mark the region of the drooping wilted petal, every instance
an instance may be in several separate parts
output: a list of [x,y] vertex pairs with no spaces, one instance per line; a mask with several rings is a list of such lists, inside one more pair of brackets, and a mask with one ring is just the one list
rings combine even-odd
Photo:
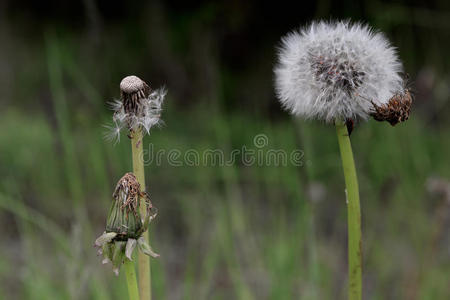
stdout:
[[117,235],[117,233],[113,232],[104,232],[102,235],[95,240],[95,246],[100,247],[101,247],[105,244],[111,242]]
[[113,260],[113,255],[115,246],[114,243],[106,243],[102,248],[103,257],[108,260],[111,261]]
[[132,238],[128,239],[126,246],[125,255],[129,260],[132,260],[132,256],[133,250],[134,250],[136,246],[136,242],[138,242],[134,239],[130,239]]
[[160,256],[160,255],[154,252],[150,246],[145,240],[144,237],[140,237],[138,240],[139,249],[145,254],[152,257],[156,258]]

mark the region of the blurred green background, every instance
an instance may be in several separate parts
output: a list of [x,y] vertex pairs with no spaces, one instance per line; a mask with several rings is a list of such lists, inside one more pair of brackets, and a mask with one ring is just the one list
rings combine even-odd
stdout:
[[146,168],[146,183],[159,215],[151,225],[152,246],[162,257],[152,261],[154,299],[346,299],[346,212],[344,184],[334,128],[321,123],[295,120],[280,108],[273,91],[273,68],[280,36],[315,19],[349,18],[363,21],[384,32],[396,47],[412,82],[415,98],[410,120],[395,127],[373,121],[357,124],[352,139],[360,184],[363,227],[364,299],[450,299],[449,281],[450,275],[450,99],[450,2],[441,0],[386,3],[382,1],[294,3],[246,1],[179,3],[172,1],[133,2],[117,1],[22,1],[2,0],[0,4],[0,220],[2,235],[0,247],[0,299],[125,299],[127,295],[124,273],[115,278],[109,265],[102,265],[92,241],[103,232],[115,182],[131,168],[129,141],[125,134],[116,146],[104,140],[105,125],[112,121],[107,102],[119,97],[119,82],[125,75],[136,74],[155,88],[166,85],[168,92],[163,114],[165,126],[146,137],[144,148],[156,151],[222,149],[226,155],[243,146],[256,150],[253,140],[258,133],[267,136],[268,145],[262,149],[303,150],[302,166],[245,165],[240,161],[225,167],[203,163],[195,167],[150,163]]

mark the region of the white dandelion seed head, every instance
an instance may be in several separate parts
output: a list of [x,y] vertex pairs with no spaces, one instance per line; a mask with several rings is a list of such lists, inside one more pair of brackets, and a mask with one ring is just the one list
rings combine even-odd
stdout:
[[320,119],[330,122],[340,119],[360,117],[366,120],[373,106],[371,101],[378,105],[386,104],[392,96],[404,88],[403,80],[400,75],[402,65],[398,58],[395,50],[382,33],[375,32],[366,25],[340,21],[334,22],[319,21],[313,23],[300,31],[294,31],[283,37],[279,52],[278,63],[275,68],[275,84],[277,96],[284,107],[293,114],[301,117]]

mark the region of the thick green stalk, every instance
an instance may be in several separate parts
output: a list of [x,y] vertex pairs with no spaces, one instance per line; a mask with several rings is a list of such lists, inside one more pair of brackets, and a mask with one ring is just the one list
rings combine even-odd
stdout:
[[[143,133],[140,128],[132,133],[132,137],[131,142],[132,150],[133,172],[137,179],[140,185],[142,191],[145,191],[145,179],[143,155]],[[138,257],[139,290],[142,300],[151,300],[151,283],[150,260],[148,256],[141,252],[139,252]],[[143,198],[140,204],[140,212],[141,216],[146,216],[146,208],[145,201]],[[149,236],[147,231],[143,235],[148,244],[149,240]]]
[[124,265],[126,276],[128,288],[129,298],[131,300],[139,300],[139,295],[137,282],[134,264],[135,263],[130,260],[126,258],[124,260]]
[[360,208],[359,191],[357,178],[353,155],[347,127],[344,122],[338,121],[336,123],[336,129],[342,161],[346,187],[348,218],[348,238],[349,290],[349,300],[361,300],[362,296],[362,253],[361,230],[361,219]]

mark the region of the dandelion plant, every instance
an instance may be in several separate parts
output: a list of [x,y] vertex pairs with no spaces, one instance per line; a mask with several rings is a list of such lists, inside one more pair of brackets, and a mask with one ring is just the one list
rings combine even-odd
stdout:
[[[153,251],[143,237],[143,233],[147,230],[149,222],[156,216],[156,209],[153,207],[147,194],[141,190],[140,185],[133,173],[126,173],[118,182],[112,197],[113,201],[108,215],[106,229],[104,233],[96,239],[95,246],[99,248],[98,253],[104,257],[103,263],[112,263],[114,273],[118,276],[121,265],[124,265],[128,284],[129,298],[133,300],[139,300],[138,288],[134,266],[132,259],[133,251],[137,245],[143,254],[154,257],[159,257]],[[140,214],[142,210],[145,214]]]
[[356,300],[362,298],[362,252],[360,203],[357,177],[349,135],[353,126],[353,120],[365,120],[371,116],[378,121],[387,121],[394,125],[408,118],[411,101],[411,96],[401,75],[402,65],[394,49],[382,33],[374,32],[369,26],[340,21],[334,22],[315,22],[299,31],[292,32],[283,38],[279,52],[278,63],[275,69],[275,82],[277,95],[283,107],[294,115],[308,119],[317,119],[335,125],[341,155],[346,187],[348,227],[348,255],[349,299]]
[[[122,130],[126,130],[131,141],[133,172],[143,192],[145,192],[145,179],[143,155],[143,139],[145,134],[150,134],[150,128],[161,124],[160,114],[162,110],[162,106],[166,93],[164,88],[153,90],[142,80],[136,76],[127,76],[121,81],[120,85],[121,99],[114,101],[111,105],[114,111],[113,119],[114,125],[109,127],[110,130],[107,135],[108,138],[117,142],[120,141],[120,135]],[[151,282],[150,261],[147,255],[140,253],[138,259],[139,290],[141,299],[151,299]],[[143,203],[140,207],[141,216],[145,214],[145,206]],[[148,234],[143,233],[143,241],[149,242]]]

